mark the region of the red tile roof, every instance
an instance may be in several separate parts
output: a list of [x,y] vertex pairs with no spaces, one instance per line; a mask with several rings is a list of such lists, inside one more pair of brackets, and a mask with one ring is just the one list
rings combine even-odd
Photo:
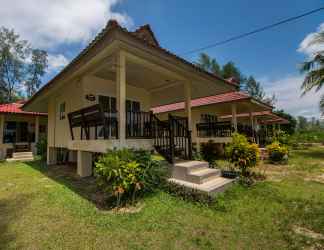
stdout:
[[0,104],[0,113],[13,114],[34,115],[32,116],[47,116],[47,113],[31,112],[24,111],[20,108],[23,106],[24,102],[24,101],[19,101],[15,103]]
[[[191,100],[191,107],[195,107],[213,104],[217,104],[231,102],[244,100],[253,99],[248,94],[238,91],[234,92],[231,92],[223,94],[205,97],[195,99]],[[154,113],[161,113],[173,111],[180,110],[185,108],[185,103],[183,102],[179,102],[177,103],[169,104],[155,107],[151,109]],[[267,106],[269,105],[265,104],[263,104]],[[269,108],[271,108],[270,105]]]
[[[288,124],[290,123],[288,120],[277,115],[271,111],[263,111],[259,112],[252,112],[252,115],[255,116],[263,116],[268,118],[270,119],[264,120],[257,121],[261,124]],[[237,114],[237,117],[247,117],[251,114],[247,113],[240,113],[242,114]],[[231,115],[225,115],[223,116],[218,117],[222,119],[230,118],[233,116]]]

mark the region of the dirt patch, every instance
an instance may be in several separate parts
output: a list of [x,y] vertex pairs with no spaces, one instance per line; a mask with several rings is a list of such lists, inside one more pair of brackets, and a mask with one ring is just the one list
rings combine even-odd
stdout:
[[117,208],[113,208],[112,210],[106,212],[117,214],[133,214],[138,213],[144,208],[144,204],[142,204],[138,203],[138,204],[134,206],[130,206]]
[[318,182],[324,184],[324,174],[323,174],[316,176],[308,177],[303,180],[307,181],[313,181]]
[[309,229],[302,227],[298,226],[294,226],[293,228],[293,232],[297,234],[302,235],[306,237],[311,238],[317,240],[324,240],[324,235],[319,233],[317,233]]

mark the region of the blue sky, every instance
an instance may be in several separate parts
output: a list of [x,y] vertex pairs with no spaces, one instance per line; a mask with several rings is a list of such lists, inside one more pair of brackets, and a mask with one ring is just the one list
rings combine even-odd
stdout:
[[[202,1],[168,0],[73,0],[57,1],[45,0],[41,1],[33,0],[24,6],[19,0],[4,1],[0,0],[2,7],[0,13],[0,21],[3,25],[15,28],[23,37],[31,41],[33,45],[46,49],[50,55],[50,68],[45,80],[49,79],[74,57],[105,24],[110,17],[115,18],[129,29],[133,29],[149,22],[162,46],[178,54],[219,41],[244,32],[323,6],[323,1],[317,0],[288,0],[282,1],[232,0],[222,1],[206,0]],[[324,11],[258,34],[214,48],[204,51],[216,59],[222,64],[233,60],[245,75],[253,75],[261,82],[269,94],[275,93],[278,99],[277,106],[286,110],[294,115],[315,116],[319,117],[318,102],[320,93],[312,93],[300,99],[299,87],[303,78],[298,69],[297,65],[310,55],[309,49],[303,47],[302,41],[318,30],[320,26],[324,21]],[[184,57],[191,61],[196,60],[198,53]],[[35,4],[39,7],[36,11]]]

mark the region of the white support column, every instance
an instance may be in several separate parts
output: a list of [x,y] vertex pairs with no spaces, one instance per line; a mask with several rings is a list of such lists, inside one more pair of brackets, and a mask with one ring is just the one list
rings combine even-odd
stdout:
[[35,142],[36,144],[39,140],[39,116],[36,116],[35,119]]
[[54,147],[49,147],[48,145],[47,150],[47,165],[55,165],[57,162],[57,149]]
[[238,131],[237,126],[237,119],[236,104],[234,103],[231,104],[232,114],[232,123],[234,127],[234,131],[236,132]]
[[249,114],[252,131],[252,133],[253,139],[257,139],[254,137],[256,137],[255,132],[254,119],[252,111],[250,111]]
[[80,177],[84,177],[91,176],[92,174],[92,153],[84,151],[78,151],[77,154],[77,173]]
[[120,147],[124,147],[125,146],[126,134],[126,63],[125,52],[121,51],[117,53],[116,79],[116,91],[117,89],[116,98],[117,103],[118,119],[118,135]]
[[192,129],[192,121],[191,104],[191,84],[190,82],[186,82],[184,85],[185,101],[185,110],[188,121],[188,127],[191,132]]

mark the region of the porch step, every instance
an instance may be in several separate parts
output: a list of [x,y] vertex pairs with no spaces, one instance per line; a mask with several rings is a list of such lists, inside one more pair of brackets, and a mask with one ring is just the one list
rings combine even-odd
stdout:
[[188,174],[187,179],[189,181],[198,184],[202,184],[218,177],[221,175],[221,171],[219,169],[203,168],[204,169],[194,171],[193,173]]
[[187,187],[191,189],[196,189],[204,192],[211,193],[224,191],[228,185],[230,185],[233,181],[232,179],[228,179],[221,177],[221,172],[219,169],[215,169],[209,168],[209,163],[202,161],[181,161],[183,162],[178,162],[173,165],[172,174],[172,178],[168,180],[180,185]]
[[14,152],[13,154],[13,158],[28,157],[33,157],[33,152]]
[[217,177],[213,179],[206,182],[202,184],[198,184],[186,181],[170,178],[168,181],[185,187],[189,189],[192,189],[200,191],[205,192],[211,195],[214,195],[218,193],[223,192],[236,180],[232,179],[229,179],[221,177]]
[[30,161],[34,160],[34,156],[32,152],[14,152],[12,158],[7,159],[7,161],[11,162],[12,161]]

